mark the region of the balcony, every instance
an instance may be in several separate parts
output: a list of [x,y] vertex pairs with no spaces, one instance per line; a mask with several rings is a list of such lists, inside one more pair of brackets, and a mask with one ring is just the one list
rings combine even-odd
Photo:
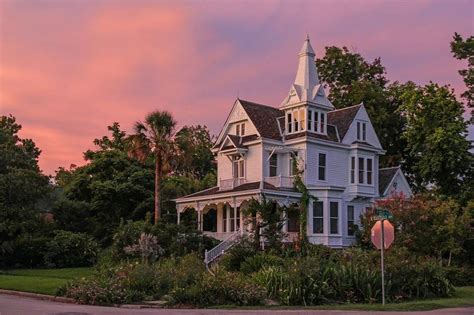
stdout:
[[293,183],[294,180],[293,177],[289,177],[283,176],[279,175],[281,176],[266,177],[265,176],[264,181],[278,188],[293,188],[294,184]]
[[220,190],[231,190],[238,186],[239,186],[246,183],[247,182],[245,178],[230,178],[232,179],[228,179],[220,180],[220,186],[219,184]]

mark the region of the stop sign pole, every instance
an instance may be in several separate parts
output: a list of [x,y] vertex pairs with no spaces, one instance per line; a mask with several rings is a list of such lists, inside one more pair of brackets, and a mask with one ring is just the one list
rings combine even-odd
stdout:
[[[385,300],[384,261],[384,253],[385,247],[389,247],[393,241],[394,237],[394,230],[392,225],[387,219],[392,218],[392,214],[388,210],[382,209],[376,209],[376,216],[378,220],[375,224],[372,229],[371,234],[372,241],[375,246],[381,250],[381,271],[382,293],[382,304],[385,305]],[[386,236],[384,222],[387,221],[386,224],[388,234],[387,239],[387,244],[385,241]],[[380,232],[379,229],[379,225],[380,227]]]
[[385,245],[384,221],[386,220],[382,219],[381,222],[381,271],[382,291],[382,304],[385,305],[385,287],[384,282],[385,284],[384,277],[384,249]]

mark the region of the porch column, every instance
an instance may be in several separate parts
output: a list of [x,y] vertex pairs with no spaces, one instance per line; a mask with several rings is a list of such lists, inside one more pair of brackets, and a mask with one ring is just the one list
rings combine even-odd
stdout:
[[199,202],[197,202],[196,211],[197,209],[197,229],[198,231],[202,231],[201,226],[201,216],[202,210],[200,206]]
[[232,208],[233,214],[232,213],[231,217],[234,218],[233,224],[234,226],[232,227],[235,233],[235,231],[236,231],[238,227],[237,226],[237,204],[234,196],[233,205],[233,210]]
[[180,223],[180,213],[181,213],[178,208],[177,213],[177,222],[178,226]]

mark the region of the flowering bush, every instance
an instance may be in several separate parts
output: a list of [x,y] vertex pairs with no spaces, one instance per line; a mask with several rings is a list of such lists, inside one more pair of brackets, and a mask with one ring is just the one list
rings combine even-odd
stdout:
[[141,233],[140,237],[137,244],[130,245],[125,247],[124,250],[125,254],[138,255],[142,258],[142,263],[148,264],[150,260],[151,261],[155,261],[159,256],[163,255],[164,251],[162,247],[158,243],[158,239],[154,236],[150,234],[145,233]]

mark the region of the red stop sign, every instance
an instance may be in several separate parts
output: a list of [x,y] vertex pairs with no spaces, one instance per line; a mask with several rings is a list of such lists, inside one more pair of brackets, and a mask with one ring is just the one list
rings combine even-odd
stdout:
[[[374,225],[371,230],[371,238],[372,242],[376,248],[380,250],[382,247],[382,222],[383,221],[379,220]],[[390,247],[394,240],[394,228],[392,224],[387,220],[383,220],[384,238],[384,249],[386,249]]]

